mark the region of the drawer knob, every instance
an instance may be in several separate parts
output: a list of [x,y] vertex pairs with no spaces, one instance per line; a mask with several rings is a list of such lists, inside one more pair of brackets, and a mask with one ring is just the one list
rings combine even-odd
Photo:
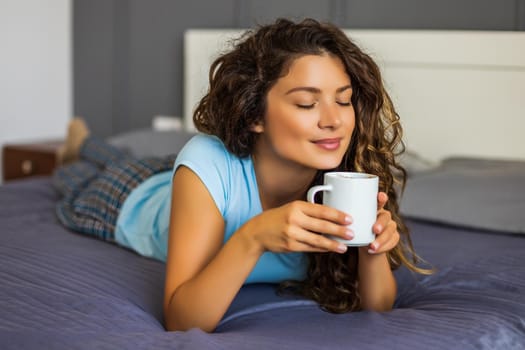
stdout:
[[29,175],[33,173],[34,167],[33,162],[30,160],[24,160],[21,164],[21,170],[24,175]]

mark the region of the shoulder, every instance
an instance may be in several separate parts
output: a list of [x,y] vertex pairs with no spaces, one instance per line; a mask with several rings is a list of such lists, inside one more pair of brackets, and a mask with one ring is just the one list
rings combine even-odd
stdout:
[[201,134],[197,134],[189,140],[177,156],[174,167],[175,171],[180,165],[184,165],[190,168],[205,166],[208,170],[210,165],[214,165],[216,168],[224,170],[224,168],[231,160],[234,156],[230,153],[228,151],[221,140],[214,136]]
[[189,140],[178,155],[174,165],[173,174],[182,166],[188,168],[196,175],[209,191],[221,213],[225,213],[224,212],[229,195],[234,182],[232,178],[237,172],[236,166],[238,158],[227,150],[222,141],[218,137],[202,134],[198,134]]
[[223,143],[218,137],[210,135],[202,134],[197,134],[190,139],[184,146],[179,154],[179,157],[184,156],[187,154],[199,154],[204,153],[206,154],[210,152],[217,153],[229,153]]

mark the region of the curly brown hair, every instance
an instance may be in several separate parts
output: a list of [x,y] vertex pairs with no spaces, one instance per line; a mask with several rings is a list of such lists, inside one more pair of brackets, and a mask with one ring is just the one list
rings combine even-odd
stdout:
[[[408,230],[399,213],[398,192],[403,190],[407,174],[395,157],[404,151],[402,139],[402,128],[392,102],[384,87],[380,71],[376,63],[354,43],[336,26],[311,19],[294,22],[287,19],[278,19],[275,23],[259,27],[246,33],[233,43],[233,49],[217,58],[210,67],[209,90],[199,103],[194,113],[194,123],[199,131],[219,137],[231,153],[244,158],[253,152],[257,134],[252,131],[252,126],[262,122],[266,109],[267,93],[280,77],[284,76],[295,59],[305,55],[318,55],[328,53],[340,58],[352,82],[352,103],[355,109],[356,123],[348,150],[336,171],[355,171],[377,174],[380,180],[379,190],[387,193],[389,199],[385,208],[391,212],[401,237],[400,243],[387,254],[392,270],[404,265],[411,270],[421,273],[430,273],[416,266],[418,258],[414,251]],[[345,254],[327,253],[309,253],[309,265],[306,279],[302,281],[288,281],[281,284],[281,291],[292,291],[317,301],[324,310],[339,313],[360,309],[360,297],[358,291],[357,248],[350,248]],[[312,185],[322,182],[323,171],[319,171]]]

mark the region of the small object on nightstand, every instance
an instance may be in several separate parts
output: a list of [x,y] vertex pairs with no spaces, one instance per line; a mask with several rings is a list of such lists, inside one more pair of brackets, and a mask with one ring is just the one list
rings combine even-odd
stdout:
[[19,144],[5,144],[3,147],[3,180],[5,181],[39,175],[51,175],[57,165],[57,151],[64,141],[45,141],[40,142]]

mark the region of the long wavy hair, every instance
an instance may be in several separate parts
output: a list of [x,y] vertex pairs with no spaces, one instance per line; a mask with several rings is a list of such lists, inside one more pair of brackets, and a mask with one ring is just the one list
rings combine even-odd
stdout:
[[[275,22],[246,32],[232,44],[233,48],[216,59],[211,66],[209,76],[209,89],[196,108],[193,117],[194,123],[199,131],[219,137],[230,152],[240,157],[252,155],[257,136],[250,128],[263,120],[266,111],[267,93],[280,77],[286,75],[292,62],[301,56],[327,53],[339,57],[351,79],[353,88],[352,103],[355,109],[356,123],[350,144],[339,167],[331,170],[365,172],[379,175],[379,190],[388,194],[389,199],[385,208],[391,212],[401,237],[399,244],[387,254],[392,270],[404,265],[411,270],[421,273],[430,272],[417,266],[418,258],[414,251],[408,229],[399,214],[398,192],[404,189],[407,173],[395,158],[404,151],[401,125],[391,100],[384,87],[379,68],[375,62],[334,25],[310,19],[294,22],[287,19],[279,19]],[[329,253],[310,253],[306,280],[302,281],[286,281],[281,284],[281,291],[291,291],[315,300],[325,310],[338,313],[360,309],[360,297],[358,291],[357,248],[350,248],[345,254]],[[319,171],[312,185],[322,182],[324,171]]]

